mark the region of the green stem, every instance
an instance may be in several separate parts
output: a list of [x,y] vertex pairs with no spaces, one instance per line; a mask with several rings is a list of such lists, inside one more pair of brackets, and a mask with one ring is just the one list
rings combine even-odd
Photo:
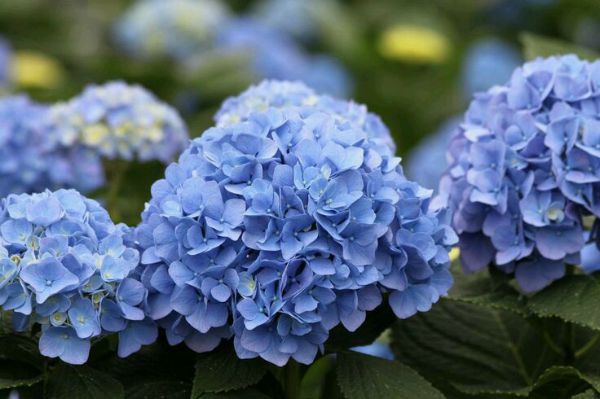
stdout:
[[584,356],[593,348],[600,342],[600,334],[597,334],[584,345],[579,349],[575,352],[574,356],[576,359],[580,358]]
[[294,360],[290,360],[284,369],[284,381],[285,399],[300,399],[301,372],[300,365]]
[[111,172],[110,176],[109,187],[106,197],[106,204],[109,212],[112,218],[115,222],[119,221],[121,216],[118,205],[118,200],[120,191],[127,168],[127,163],[120,160],[113,160],[110,165]]

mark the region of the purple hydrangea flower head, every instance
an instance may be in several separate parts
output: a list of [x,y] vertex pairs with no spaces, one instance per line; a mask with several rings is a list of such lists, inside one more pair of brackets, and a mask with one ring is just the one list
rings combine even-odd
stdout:
[[25,96],[6,96],[0,100],[0,195],[5,196],[12,193],[29,193],[51,188],[71,187],[84,191],[89,191],[100,187],[104,182],[103,168],[99,158],[92,152],[80,146],[63,146],[47,124],[49,115],[48,107],[34,102]]
[[184,149],[189,140],[186,127],[178,114],[174,109],[158,100],[155,96],[140,86],[127,84],[116,80],[99,86],[91,84],[78,96],[66,103],[56,105],[50,110],[52,124],[56,134],[64,145],[80,144],[92,149],[102,156],[111,159],[120,158],[128,160],[137,159],[141,161],[159,160],[167,164]]
[[[440,213],[428,211],[431,192],[406,179],[396,157],[388,146],[379,144],[363,124],[308,101],[297,106],[268,106],[261,112],[251,112],[238,122],[209,129],[186,150],[177,162],[168,166],[164,179],[155,183],[137,233],[144,265],[141,280],[149,289],[149,314],[164,327],[171,344],[183,342],[196,351],[210,351],[223,339],[232,337],[237,354],[242,358],[260,357],[274,364],[283,365],[291,358],[302,363],[311,363],[327,339],[330,329],[340,324],[353,331],[363,323],[367,312],[377,307],[386,298],[398,316],[404,318],[428,309],[452,286],[447,249],[457,240],[452,230],[440,222]],[[303,86],[285,83],[292,97],[310,91]],[[288,104],[292,101],[281,96],[275,101]]]
[[223,104],[215,116],[215,123],[220,127],[240,122],[249,117],[252,113],[265,111],[270,108],[281,109],[291,107],[306,107],[317,108],[333,116],[338,124],[356,124],[367,133],[371,140],[378,146],[387,146],[390,150],[382,149],[383,153],[396,151],[396,146],[388,128],[377,115],[367,111],[366,106],[319,93],[301,82],[291,81],[265,80],[259,84],[251,87],[236,97],[229,97]]
[[152,343],[157,337],[157,328],[143,310],[147,290],[136,278],[138,272],[139,254],[133,243],[130,229],[124,225],[115,225],[107,213],[97,202],[87,199],[76,191],[62,189],[54,192],[48,191],[36,194],[8,195],[0,205],[0,307],[5,311],[11,310],[15,319],[22,328],[32,323],[41,324],[40,352],[47,357],[58,357],[67,363],[80,364],[87,362],[91,339],[109,333],[119,333],[118,355],[126,356],[140,349],[141,345]]
[[212,47],[215,33],[219,27],[228,18],[228,12],[221,2],[213,0],[143,0],[137,2],[123,14],[116,24],[114,31],[115,40],[119,46],[132,55],[141,58],[149,58],[166,57],[178,60],[185,60],[202,52]]
[[[515,274],[517,281],[525,292],[537,291],[563,275],[566,263],[579,264],[583,246],[597,235],[585,232],[584,217],[595,218],[600,215],[598,200],[600,177],[597,166],[600,159],[597,141],[600,114],[598,104],[600,62],[583,61],[572,55],[534,60],[515,70],[509,82],[503,86],[497,86],[484,93],[476,94],[449,147],[448,153],[449,165],[440,186],[441,198],[447,200],[454,211],[453,226],[461,237],[461,253],[464,269],[474,271],[492,263],[506,272]],[[593,244],[583,252],[587,259],[592,259],[597,248]]]
[[289,36],[284,32],[277,30],[254,18],[243,17],[229,19],[219,30],[216,42],[216,46],[219,51],[226,53],[238,53],[247,54],[250,58],[250,66],[253,73],[259,79],[299,80],[312,85],[316,89],[335,96],[346,97],[352,92],[352,81],[347,71],[337,60],[321,55],[310,55]]

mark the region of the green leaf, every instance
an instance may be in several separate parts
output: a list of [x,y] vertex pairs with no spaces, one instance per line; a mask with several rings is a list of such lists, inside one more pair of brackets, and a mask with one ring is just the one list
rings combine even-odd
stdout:
[[466,274],[459,271],[454,273],[455,279],[455,283],[450,292],[449,297],[457,301],[488,307],[493,309],[510,311],[522,315],[527,315],[528,311],[525,305],[524,297],[514,288],[511,286],[503,273],[491,276],[489,271],[470,274]]
[[356,331],[350,332],[341,325],[338,326],[330,332],[330,336],[326,344],[326,350],[329,352],[337,352],[358,346],[364,346],[373,343],[384,331],[390,327],[397,318],[387,304],[384,304],[372,311],[367,313],[366,320]]
[[39,352],[36,343],[27,337],[12,334],[0,337],[0,389],[4,389],[31,386],[42,381],[43,377],[43,367],[44,361]]
[[560,40],[545,37],[529,33],[524,33],[519,37],[524,49],[524,55],[527,60],[531,60],[540,57],[546,57],[555,55],[570,54],[575,54],[584,59],[591,60],[597,59],[600,55],[592,50],[578,46],[574,44]]
[[546,343],[543,334],[530,323],[516,313],[444,299],[430,311],[396,323],[393,330],[392,348],[400,361],[415,369],[440,389],[451,391],[459,390],[471,394],[512,394],[526,396],[531,390],[534,383],[544,370],[562,360],[561,356],[553,351]]
[[595,391],[591,389],[588,390],[582,393],[572,396],[572,399],[600,399],[600,394]]
[[210,353],[199,356],[195,368],[195,374],[193,382],[192,395],[192,399],[200,398],[205,393],[216,393],[229,391],[247,387],[255,384],[259,382],[265,374],[267,370],[266,365],[263,361],[257,359],[249,360],[240,360],[231,349],[228,347]]
[[129,390],[126,396],[129,399],[188,399],[190,396],[191,388],[191,384],[179,381],[155,381],[153,382],[147,382],[143,384],[136,385],[135,389]]
[[368,399],[372,398],[385,399],[411,399],[415,398],[426,399],[441,399],[445,397],[415,371],[399,362],[395,362],[361,354],[344,352],[339,355],[337,368],[338,382],[344,395],[348,399]]
[[305,373],[301,382],[301,399],[317,399],[322,397],[322,395],[328,374],[334,369],[335,363],[334,355],[329,355],[320,358],[311,365]]
[[244,390],[224,393],[208,393],[201,396],[200,399],[270,399],[270,397],[265,395],[260,392],[253,389],[248,389]]
[[551,397],[556,398],[568,398],[590,387],[588,378],[575,368],[568,366],[553,366],[546,370],[538,379],[533,386],[529,398],[532,399],[543,399]]
[[530,310],[540,317],[556,317],[586,327],[596,330],[600,330],[600,282],[596,277],[590,276],[576,275],[578,276],[568,276],[554,283],[550,286],[533,296],[528,303]]
[[124,390],[122,384],[117,380],[105,373],[87,366],[73,366],[60,363],[56,369],[52,371],[47,380],[47,397],[51,399],[114,399],[125,398]]

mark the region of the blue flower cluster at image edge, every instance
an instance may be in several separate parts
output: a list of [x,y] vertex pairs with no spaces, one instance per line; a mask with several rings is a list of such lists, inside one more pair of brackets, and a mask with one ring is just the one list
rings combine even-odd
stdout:
[[259,357],[282,366],[291,358],[302,363],[311,363],[327,339],[329,331],[339,323],[352,332],[364,322],[367,312],[380,305],[385,295],[397,316],[403,318],[429,309],[452,285],[447,248],[456,242],[455,232],[439,221],[440,214],[428,212],[431,192],[404,178],[398,161],[389,147],[380,145],[362,125],[317,106],[304,106],[274,107],[242,117],[239,123],[209,129],[201,138],[194,140],[178,161],[167,168],[165,178],[152,185],[152,197],[143,214],[143,221],[137,230],[137,238],[143,251],[141,280],[148,289],[148,314],[164,328],[171,344],[184,342],[195,351],[211,351],[223,339],[232,337],[237,354],[242,358]]
[[71,187],[84,191],[90,191],[99,187],[104,183],[104,171],[98,155],[80,145],[66,146],[61,144],[60,139],[48,126],[49,114],[49,107],[32,101],[25,96],[10,96],[0,99],[0,197],[4,197],[11,193],[35,192],[50,188]]
[[4,311],[13,310],[13,322],[17,329],[24,329],[33,322],[41,325],[42,333],[39,342],[40,353],[49,357],[58,357],[67,363],[82,364],[87,361],[91,339],[110,333],[119,333],[118,355],[126,356],[153,342],[157,336],[156,326],[145,314],[143,307],[147,289],[134,277],[139,263],[139,253],[131,241],[131,230],[126,226],[113,224],[108,214],[97,202],[87,199],[74,190],[59,190],[33,194],[10,195],[0,203],[0,305]]
[[600,212],[600,61],[589,63],[571,55],[533,60],[516,69],[507,85],[495,87],[484,93],[476,94],[449,148],[450,165],[440,185],[440,191],[454,212],[452,225],[459,234],[462,263],[466,270],[473,271],[492,263],[507,273],[514,273],[519,284],[525,292],[537,291],[565,274],[565,264],[582,264],[586,271],[596,270],[599,263],[592,260],[600,255],[593,239],[597,237],[597,223],[587,232],[585,220],[594,220]]
[[183,151],[188,144],[189,139],[186,127],[178,113],[170,106],[160,101],[150,92],[138,85],[129,85],[119,80],[101,85],[89,85],[83,92],[66,103],[61,103],[51,106],[49,120],[50,127],[64,146],[82,145],[107,158],[144,161],[157,160],[168,163]]

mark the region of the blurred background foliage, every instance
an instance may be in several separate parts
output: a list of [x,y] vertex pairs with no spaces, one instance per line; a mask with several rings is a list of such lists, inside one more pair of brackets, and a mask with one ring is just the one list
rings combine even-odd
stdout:
[[[401,155],[405,156],[421,142],[421,153],[442,159],[443,151],[433,151],[433,147],[444,145],[452,118],[464,112],[472,93],[507,80],[513,68],[523,61],[522,42],[538,36],[522,36],[527,33],[580,45],[588,54],[600,50],[600,3],[596,0],[294,0],[215,0],[225,16],[208,13],[204,21],[196,21],[194,15],[183,13],[177,21],[179,27],[204,25],[208,33],[202,47],[174,54],[159,50],[167,28],[152,19],[137,21],[146,33],[142,49],[153,49],[152,55],[136,53],[117,30],[118,23],[137,2],[126,0],[0,0],[0,34],[10,46],[9,83],[4,92],[26,92],[39,101],[63,101],[80,92],[86,84],[118,79],[142,84],[163,100],[177,107],[188,124],[190,136],[197,136],[212,124],[212,116],[224,98],[238,93],[254,82],[267,78],[284,78],[305,80],[319,90],[354,99],[381,116],[393,133]],[[131,168],[134,179],[128,180],[146,194],[150,183],[162,174],[162,166],[156,165],[150,174],[143,168]],[[434,170],[433,181],[427,171],[417,178],[424,185],[436,185]],[[408,163],[415,176],[423,164]],[[442,132],[437,139],[427,138],[440,128]],[[433,160],[423,154],[418,159]],[[253,22],[240,28],[242,21]]]

